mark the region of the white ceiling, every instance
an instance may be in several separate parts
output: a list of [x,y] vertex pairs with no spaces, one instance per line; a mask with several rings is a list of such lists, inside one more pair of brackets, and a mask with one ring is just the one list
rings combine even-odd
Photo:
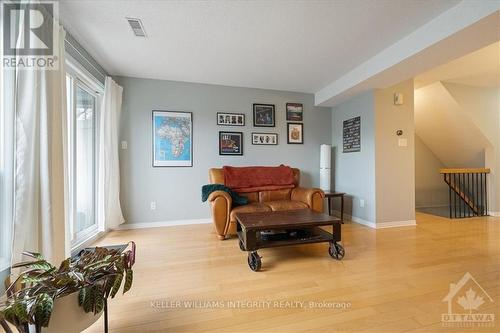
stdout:
[[496,42],[484,48],[466,55],[441,66],[435,68],[415,77],[415,89],[434,83],[438,81],[443,81],[463,84],[480,87],[500,87],[500,42]]
[[[110,0],[88,1],[75,0],[65,1],[60,0],[60,19],[65,27],[110,74],[126,76],[306,92],[316,92],[443,12],[457,4],[458,0],[377,0],[287,1],[283,0],[263,1],[126,1]],[[142,19],[148,38],[140,38],[133,35],[125,17],[133,17]]]

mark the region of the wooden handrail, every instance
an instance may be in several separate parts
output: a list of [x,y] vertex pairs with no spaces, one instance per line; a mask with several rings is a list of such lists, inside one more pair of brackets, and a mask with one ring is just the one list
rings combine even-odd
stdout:
[[491,173],[489,168],[443,168],[438,171],[442,174],[468,174],[466,173],[472,174],[476,174],[483,173],[487,174]]

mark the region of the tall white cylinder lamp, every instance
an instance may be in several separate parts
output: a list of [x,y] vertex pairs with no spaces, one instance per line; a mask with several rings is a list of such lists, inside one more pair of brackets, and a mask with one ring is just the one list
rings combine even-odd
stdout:
[[323,144],[320,147],[320,188],[324,191],[329,192],[331,189],[331,152],[332,148],[331,145]]

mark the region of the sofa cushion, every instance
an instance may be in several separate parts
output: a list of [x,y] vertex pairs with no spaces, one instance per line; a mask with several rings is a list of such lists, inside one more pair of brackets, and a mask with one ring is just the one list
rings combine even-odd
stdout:
[[291,193],[292,189],[277,189],[279,190],[267,191],[263,191],[259,192],[259,201],[263,203],[271,201],[286,200],[290,200],[291,196]]
[[230,214],[230,221],[236,221],[236,213],[241,213],[262,212],[266,212],[271,211],[270,207],[264,204],[258,203],[251,203],[246,205],[235,207],[233,208]]
[[264,204],[270,207],[272,211],[294,210],[300,209],[304,209],[309,208],[306,204],[298,201],[284,200],[278,200],[274,201],[264,202],[266,203]]

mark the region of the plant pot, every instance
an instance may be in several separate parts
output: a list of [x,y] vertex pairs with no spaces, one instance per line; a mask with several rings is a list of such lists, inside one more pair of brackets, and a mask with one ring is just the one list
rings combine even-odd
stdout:
[[54,307],[48,327],[41,330],[45,333],[79,333],[89,327],[99,319],[104,311],[102,311],[95,316],[93,312],[87,313],[78,305],[78,291],[64,297],[56,299],[54,303]]

